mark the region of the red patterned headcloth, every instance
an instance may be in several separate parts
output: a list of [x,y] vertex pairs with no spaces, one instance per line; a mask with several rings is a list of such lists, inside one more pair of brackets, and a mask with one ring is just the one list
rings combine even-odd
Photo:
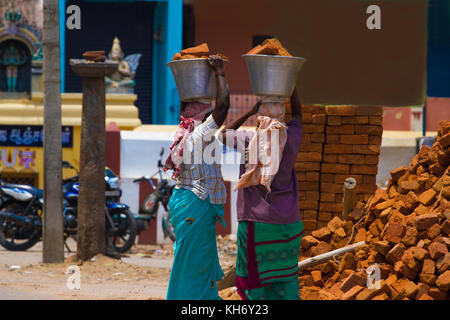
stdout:
[[164,171],[170,170],[174,170],[174,174],[173,177],[176,178],[179,172],[182,163],[183,149],[185,141],[188,136],[194,129],[194,121],[202,121],[208,112],[212,111],[212,107],[210,104],[206,104],[198,102],[191,102],[193,103],[188,103],[180,116],[181,121],[180,121],[178,130],[176,131],[173,144],[170,148],[170,153],[165,162],[164,167]]

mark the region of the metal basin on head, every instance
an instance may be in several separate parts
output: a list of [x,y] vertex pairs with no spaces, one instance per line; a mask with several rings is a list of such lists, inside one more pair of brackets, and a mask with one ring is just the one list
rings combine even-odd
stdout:
[[290,97],[292,94],[296,84],[296,78],[298,73],[306,60],[306,59],[299,57],[292,57],[265,55],[254,54],[256,55],[243,55],[248,67],[251,86],[253,93],[258,96]]
[[[181,101],[192,101],[200,99],[214,99],[216,96],[216,81],[213,69],[209,66],[208,59],[204,58],[205,59],[190,59],[174,61],[167,63],[174,77],[175,81]],[[224,60],[225,62],[229,61]]]

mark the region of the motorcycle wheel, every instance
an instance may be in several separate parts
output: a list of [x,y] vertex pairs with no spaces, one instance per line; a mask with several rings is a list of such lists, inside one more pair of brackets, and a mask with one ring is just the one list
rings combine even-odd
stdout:
[[129,210],[125,209],[118,212],[110,215],[114,223],[114,227],[116,228],[116,231],[111,231],[111,228],[107,228],[108,236],[107,246],[109,246],[114,250],[120,253],[124,253],[132,247],[135,242],[137,231],[136,221],[132,213]]
[[[12,251],[23,251],[27,250],[35,245],[40,239],[40,232],[38,229],[31,227],[27,227],[3,220],[0,220],[0,231],[2,234],[0,237],[0,245],[6,249]],[[14,214],[22,215],[26,208],[21,206],[15,206],[7,209]],[[41,219],[37,214],[35,217]]]
[[167,211],[166,211],[163,216],[162,221],[162,226],[165,238],[166,237],[168,237],[174,242],[176,241],[176,237],[174,232],[174,228],[170,221],[170,213]]

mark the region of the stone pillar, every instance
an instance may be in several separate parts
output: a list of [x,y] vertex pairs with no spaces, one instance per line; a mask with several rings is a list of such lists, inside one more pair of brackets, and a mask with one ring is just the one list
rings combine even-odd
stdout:
[[105,161],[105,76],[111,75],[118,67],[118,63],[102,62],[89,62],[85,60],[70,59],[70,66],[76,74],[83,78],[83,91],[80,160],[79,187],[78,212],[78,230],[77,257],[82,260],[87,260],[99,253],[104,254],[106,249],[105,242],[105,182],[104,177]]

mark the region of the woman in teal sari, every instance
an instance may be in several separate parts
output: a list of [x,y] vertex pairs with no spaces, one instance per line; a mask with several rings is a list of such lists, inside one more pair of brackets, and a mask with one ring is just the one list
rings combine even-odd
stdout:
[[[223,61],[219,56],[210,56],[210,66],[215,70],[217,90],[216,105],[213,110],[209,101],[182,102],[180,125],[171,148],[171,153],[165,163],[165,168],[175,171],[176,186],[169,202],[169,209],[176,238],[174,246],[174,260],[168,287],[167,300],[211,300],[220,299],[218,294],[217,283],[224,275],[219,263],[216,241],[216,221],[225,224],[223,217],[226,198],[226,191],[222,176],[220,163],[216,161],[205,161],[208,155],[205,150],[217,150],[217,148],[211,148],[211,144],[218,143],[213,135],[223,123],[228,113],[229,105],[229,90],[224,76]],[[204,156],[198,163],[189,158],[200,153]],[[220,144],[218,150],[221,150]]]

